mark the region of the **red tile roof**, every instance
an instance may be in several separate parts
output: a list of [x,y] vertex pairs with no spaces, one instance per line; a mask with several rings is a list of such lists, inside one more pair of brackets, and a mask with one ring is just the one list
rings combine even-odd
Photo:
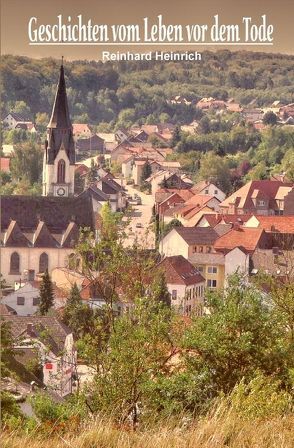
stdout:
[[263,233],[263,229],[241,227],[239,228],[234,228],[216,240],[214,247],[217,250],[229,251],[237,247],[243,248],[248,252],[253,252],[257,247],[261,237]]
[[250,209],[255,208],[252,198],[254,196],[258,193],[254,191],[257,190],[261,191],[272,203],[275,199],[278,191],[280,187],[292,187],[294,183],[284,183],[279,181],[265,180],[259,180],[257,181],[251,181],[249,182],[234,193],[223,201],[220,205],[222,207],[228,207],[233,203],[237,204],[238,208],[244,209]]
[[199,283],[205,282],[205,280],[196,268],[187,260],[181,255],[177,256],[167,257],[159,263],[158,267],[162,269],[165,275],[166,283],[169,284],[182,284],[187,286]]
[[6,158],[2,157],[0,159],[0,171],[5,172],[9,172],[10,170],[10,158]]
[[258,216],[260,215],[254,217],[259,221],[259,224],[258,228],[261,228],[268,232],[292,233],[294,233],[294,216]]

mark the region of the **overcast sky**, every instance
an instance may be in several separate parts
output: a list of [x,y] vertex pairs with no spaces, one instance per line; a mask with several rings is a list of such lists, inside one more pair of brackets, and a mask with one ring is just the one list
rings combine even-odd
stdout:
[[[142,18],[148,16],[152,20],[156,20],[157,14],[162,14],[166,22],[176,24],[211,23],[212,18],[215,14],[219,15],[224,24],[235,24],[240,23],[243,16],[251,16],[254,21],[258,22],[262,14],[266,14],[269,22],[274,25],[274,45],[270,47],[241,47],[249,50],[277,52],[294,54],[293,33],[294,0],[181,0],[177,1],[171,0],[78,0],[2,0],[1,11],[1,53],[24,55],[38,58],[47,56],[60,57],[64,55],[66,59],[99,59],[103,50],[117,51],[117,47],[84,46],[66,46],[50,47],[30,46],[28,38],[28,20],[33,16],[37,17],[40,23],[56,23],[58,13],[66,17],[70,14],[73,18],[82,13],[85,20],[92,19],[93,23],[101,24],[130,23],[142,23]],[[132,47],[131,51],[142,51],[152,49],[147,47]],[[200,45],[186,49],[193,50],[201,50]],[[131,50],[127,47],[121,47],[119,51]],[[155,48],[157,50],[166,49],[163,45]],[[176,50],[180,49],[175,46],[167,49]],[[230,47],[230,49],[236,49],[240,47]],[[182,52],[186,48],[180,47]]]

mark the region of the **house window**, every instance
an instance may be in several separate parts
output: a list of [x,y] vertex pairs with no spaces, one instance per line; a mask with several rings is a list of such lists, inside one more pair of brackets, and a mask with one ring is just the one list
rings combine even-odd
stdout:
[[40,303],[40,298],[38,297],[34,297],[33,300],[33,306],[38,306]]
[[18,253],[16,252],[15,252],[11,254],[10,261],[10,274],[19,274],[20,272],[20,257]]
[[47,253],[43,252],[40,256],[39,261],[39,273],[44,273],[48,268],[48,257]]
[[203,246],[199,246],[199,253],[203,253]]
[[258,203],[259,206],[265,206],[265,201],[261,200],[259,200]]
[[212,248],[210,247],[212,246],[207,246],[207,247],[206,251],[207,249],[207,253],[211,253]]
[[207,272],[210,274],[217,274],[217,267],[215,266],[210,266],[207,268]]
[[205,194],[209,194],[209,190],[207,188],[205,191]]
[[175,300],[177,299],[177,290],[172,290],[172,299]]
[[207,282],[207,286],[210,288],[216,288],[217,284],[217,281],[216,280],[208,279]]
[[197,246],[193,246],[193,253],[196,253],[197,251]]
[[24,305],[25,303],[25,298],[23,297],[18,296],[17,299],[17,305]]
[[218,194],[218,190],[214,190],[214,194]]
[[62,158],[58,163],[57,174],[57,182],[60,183],[65,183],[65,162]]
[[199,266],[197,267],[198,271],[203,273],[204,269],[203,266]]

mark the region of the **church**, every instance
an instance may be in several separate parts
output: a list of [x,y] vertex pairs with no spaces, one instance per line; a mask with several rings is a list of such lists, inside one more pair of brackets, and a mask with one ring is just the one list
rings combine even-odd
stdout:
[[42,188],[42,196],[4,195],[1,199],[1,274],[9,285],[13,285],[15,281],[24,280],[38,280],[47,268],[50,273],[55,267],[66,267],[74,251],[75,245],[78,239],[79,229],[85,227],[95,230],[95,218],[91,196],[85,193],[82,197],[74,196],[75,149],[72,126],[69,113],[63,63],[60,68],[60,72],[55,99],[50,120],[47,129],[47,137],[45,143],[44,154]]

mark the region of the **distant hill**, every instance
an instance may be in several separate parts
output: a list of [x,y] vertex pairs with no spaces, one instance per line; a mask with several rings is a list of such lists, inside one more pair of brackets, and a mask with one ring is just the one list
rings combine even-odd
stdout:
[[[79,61],[65,62],[69,102],[73,119],[77,122],[87,122],[94,125],[103,122],[115,124],[132,124],[136,122],[155,122],[159,119],[176,123],[188,123],[199,115],[194,105],[168,105],[167,100],[173,96],[180,95],[195,102],[204,96],[212,96],[218,99],[226,99],[233,97],[244,105],[248,104],[254,99],[257,106],[267,105],[278,99],[287,104],[294,101],[294,56],[275,54],[247,52],[233,52],[223,50],[216,52],[202,52],[202,62],[158,62],[152,61],[103,63],[99,61]],[[57,80],[60,61],[50,58],[37,60],[21,56],[3,55],[1,66],[2,115],[12,109],[24,106],[34,119],[36,113],[50,113]]]

